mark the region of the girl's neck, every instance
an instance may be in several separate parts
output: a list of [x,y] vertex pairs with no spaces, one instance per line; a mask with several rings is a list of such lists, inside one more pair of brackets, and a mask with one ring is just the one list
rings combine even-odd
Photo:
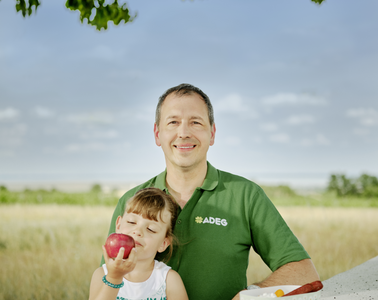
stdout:
[[137,283],[138,282],[144,282],[149,279],[154,269],[155,262],[154,259],[151,261],[146,262],[144,261],[138,261],[133,271],[125,275],[124,278],[129,281]]

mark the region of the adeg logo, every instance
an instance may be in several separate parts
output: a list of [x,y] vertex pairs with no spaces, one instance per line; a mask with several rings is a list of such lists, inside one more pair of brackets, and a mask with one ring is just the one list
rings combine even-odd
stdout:
[[203,224],[207,223],[212,224],[226,226],[228,225],[228,223],[226,219],[222,219],[214,217],[205,217],[205,219],[199,216],[198,215],[195,219],[195,222],[201,224],[201,223]]

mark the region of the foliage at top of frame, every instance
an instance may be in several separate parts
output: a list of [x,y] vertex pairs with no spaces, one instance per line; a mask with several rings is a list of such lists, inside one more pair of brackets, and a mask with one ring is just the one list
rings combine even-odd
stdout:
[[[80,20],[83,24],[85,20],[90,25],[95,26],[97,30],[107,30],[109,21],[112,21],[115,25],[119,25],[123,21],[125,24],[134,20],[137,15],[136,12],[132,17],[126,3],[120,5],[117,0],[113,0],[113,2],[105,5],[105,0],[66,0],[66,7],[71,10],[75,10],[80,12]],[[22,13],[23,17],[29,16],[33,14],[42,3],[38,0],[16,0],[16,11]],[[326,0],[310,0],[319,5]]]
[[[113,3],[106,4],[104,0],[66,0],[66,7],[71,10],[79,11],[80,15],[80,20],[83,24],[85,20],[90,25],[95,26],[97,30],[107,29],[109,20],[118,26],[123,21],[125,24],[134,20],[137,15],[136,12],[132,17],[126,3],[120,5],[117,0],[113,0]],[[22,13],[23,17],[30,16],[37,11],[37,9],[41,4],[40,0],[16,0],[16,11]]]
[[134,20],[136,15],[130,17],[130,13],[126,3],[120,5],[117,0],[115,0],[110,4],[105,4],[105,0],[67,0],[66,7],[71,10],[76,10],[80,12],[80,21],[83,23],[86,19],[89,25],[95,26],[97,30],[105,29],[106,31],[108,22],[111,21],[116,25],[119,25],[123,20],[125,24]]

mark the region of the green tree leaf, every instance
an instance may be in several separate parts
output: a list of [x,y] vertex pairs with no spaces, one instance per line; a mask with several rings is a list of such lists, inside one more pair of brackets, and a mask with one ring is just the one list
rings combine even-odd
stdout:
[[16,0],[16,11],[19,12],[21,11],[23,17],[29,16],[32,14],[33,10],[33,5],[34,7],[35,12],[40,4],[41,3],[37,0]]
[[[105,4],[105,0],[66,0],[66,7],[71,10],[79,11],[80,15],[80,20],[83,24],[85,19],[89,25],[95,26],[97,30],[107,30],[108,26],[108,22],[112,21],[115,25],[119,25],[123,20],[125,24],[132,21],[136,18],[137,14],[131,15],[126,3],[119,5],[118,0],[114,0],[110,4]],[[34,13],[41,4],[39,0],[16,0],[16,11],[21,12],[24,17],[32,15],[34,6]],[[320,5],[324,0],[310,0]]]
[[128,8],[126,3],[119,5],[118,0],[114,0],[111,4],[105,4],[105,0],[100,0],[96,1],[92,0],[67,0],[66,7],[71,10],[76,10],[80,12],[80,21],[83,23],[85,19],[89,25],[95,26],[97,30],[106,29],[108,28],[108,22],[110,21],[118,26],[123,20],[125,24],[131,22],[135,19],[136,15],[131,16]]

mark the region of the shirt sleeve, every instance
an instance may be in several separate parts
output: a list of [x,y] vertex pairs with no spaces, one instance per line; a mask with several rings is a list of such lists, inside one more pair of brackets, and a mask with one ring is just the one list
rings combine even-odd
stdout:
[[252,245],[255,251],[260,255],[262,259],[273,272],[280,267],[290,262],[299,261],[310,257],[302,245],[286,223],[276,208],[261,188],[259,188],[253,196],[250,214],[251,217],[250,222]]

